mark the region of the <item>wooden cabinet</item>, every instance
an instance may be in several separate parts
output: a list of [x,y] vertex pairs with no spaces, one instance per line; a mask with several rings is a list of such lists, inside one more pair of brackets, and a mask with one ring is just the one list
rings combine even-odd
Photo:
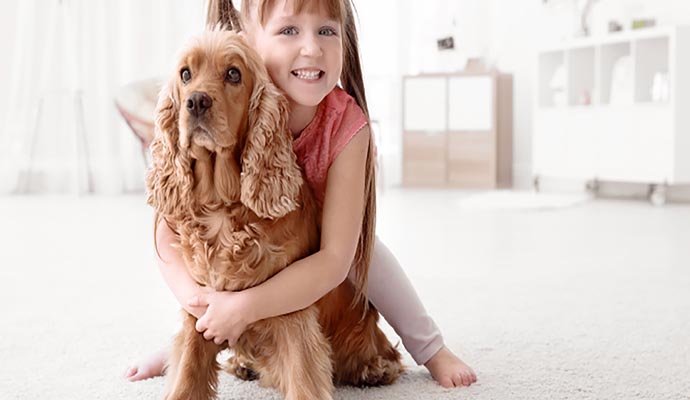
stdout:
[[447,167],[445,160],[446,156],[446,136],[440,133],[428,132],[410,132],[404,135],[403,142],[403,151],[405,155],[403,166],[403,173],[405,184],[411,184],[435,186],[444,185],[446,181]]
[[482,72],[407,76],[403,78],[403,183],[407,186],[422,186],[476,188],[493,188],[510,186],[512,182],[512,77],[492,71]]

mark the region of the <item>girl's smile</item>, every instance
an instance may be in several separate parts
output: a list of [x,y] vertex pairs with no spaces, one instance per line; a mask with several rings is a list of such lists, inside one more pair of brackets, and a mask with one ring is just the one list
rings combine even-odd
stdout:
[[291,0],[276,1],[265,17],[264,25],[257,21],[255,14],[247,29],[248,38],[263,59],[273,81],[287,96],[291,104],[291,108],[315,108],[335,87],[341,75],[343,60],[343,44],[341,34],[341,24],[326,12],[325,7],[306,7],[296,14]]
[[293,70],[291,73],[299,79],[304,80],[308,82],[313,82],[318,80],[324,76],[325,72],[319,69],[307,68],[302,68],[304,69]]

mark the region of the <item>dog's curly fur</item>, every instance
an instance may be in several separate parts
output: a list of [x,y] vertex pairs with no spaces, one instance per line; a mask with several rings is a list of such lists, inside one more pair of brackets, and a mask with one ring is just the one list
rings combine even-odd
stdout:
[[[151,146],[153,164],[147,175],[148,202],[156,211],[156,225],[162,217],[178,235],[182,256],[192,277],[201,284],[219,290],[241,290],[260,284],[294,261],[319,250],[319,211],[297,165],[287,124],[288,102],[272,83],[259,57],[240,36],[232,32],[215,29],[205,33],[183,52],[176,75],[161,92],[157,106],[156,137]],[[261,384],[277,387],[287,399],[331,399],[334,384],[375,385],[392,383],[402,372],[399,354],[377,327],[378,314],[374,308],[352,307],[355,291],[347,280],[313,306],[304,310],[250,324],[233,348],[235,355],[226,369],[245,380],[259,377]],[[170,379],[166,399],[209,399],[216,395],[218,364],[215,357],[223,347],[206,340],[195,329],[195,318],[184,313],[183,327],[174,342],[168,368]]]

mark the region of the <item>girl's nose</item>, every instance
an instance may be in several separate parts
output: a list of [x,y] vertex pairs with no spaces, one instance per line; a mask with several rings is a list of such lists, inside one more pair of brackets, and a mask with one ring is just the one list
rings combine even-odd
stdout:
[[321,46],[317,38],[312,35],[305,35],[304,40],[302,44],[301,53],[302,56],[311,57],[319,57],[323,54]]

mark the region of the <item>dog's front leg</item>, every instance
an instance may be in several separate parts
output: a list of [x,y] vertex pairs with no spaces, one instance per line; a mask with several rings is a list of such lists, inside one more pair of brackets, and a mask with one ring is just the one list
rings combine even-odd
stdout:
[[238,344],[255,350],[254,356],[258,370],[260,382],[263,386],[274,386],[282,393],[286,400],[331,400],[333,391],[332,366],[330,355],[330,347],[318,324],[316,306],[311,306],[304,310],[289,314],[260,321],[250,326],[250,331],[243,336]]
[[166,400],[207,400],[215,397],[218,380],[218,374],[219,366],[216,357],[221,348],[212,341],[207,341],[195,330],[196,319],[185,312],[182,329],[177,335],[174,341],[168,365],[169,381],[167,393],[165,397]]

